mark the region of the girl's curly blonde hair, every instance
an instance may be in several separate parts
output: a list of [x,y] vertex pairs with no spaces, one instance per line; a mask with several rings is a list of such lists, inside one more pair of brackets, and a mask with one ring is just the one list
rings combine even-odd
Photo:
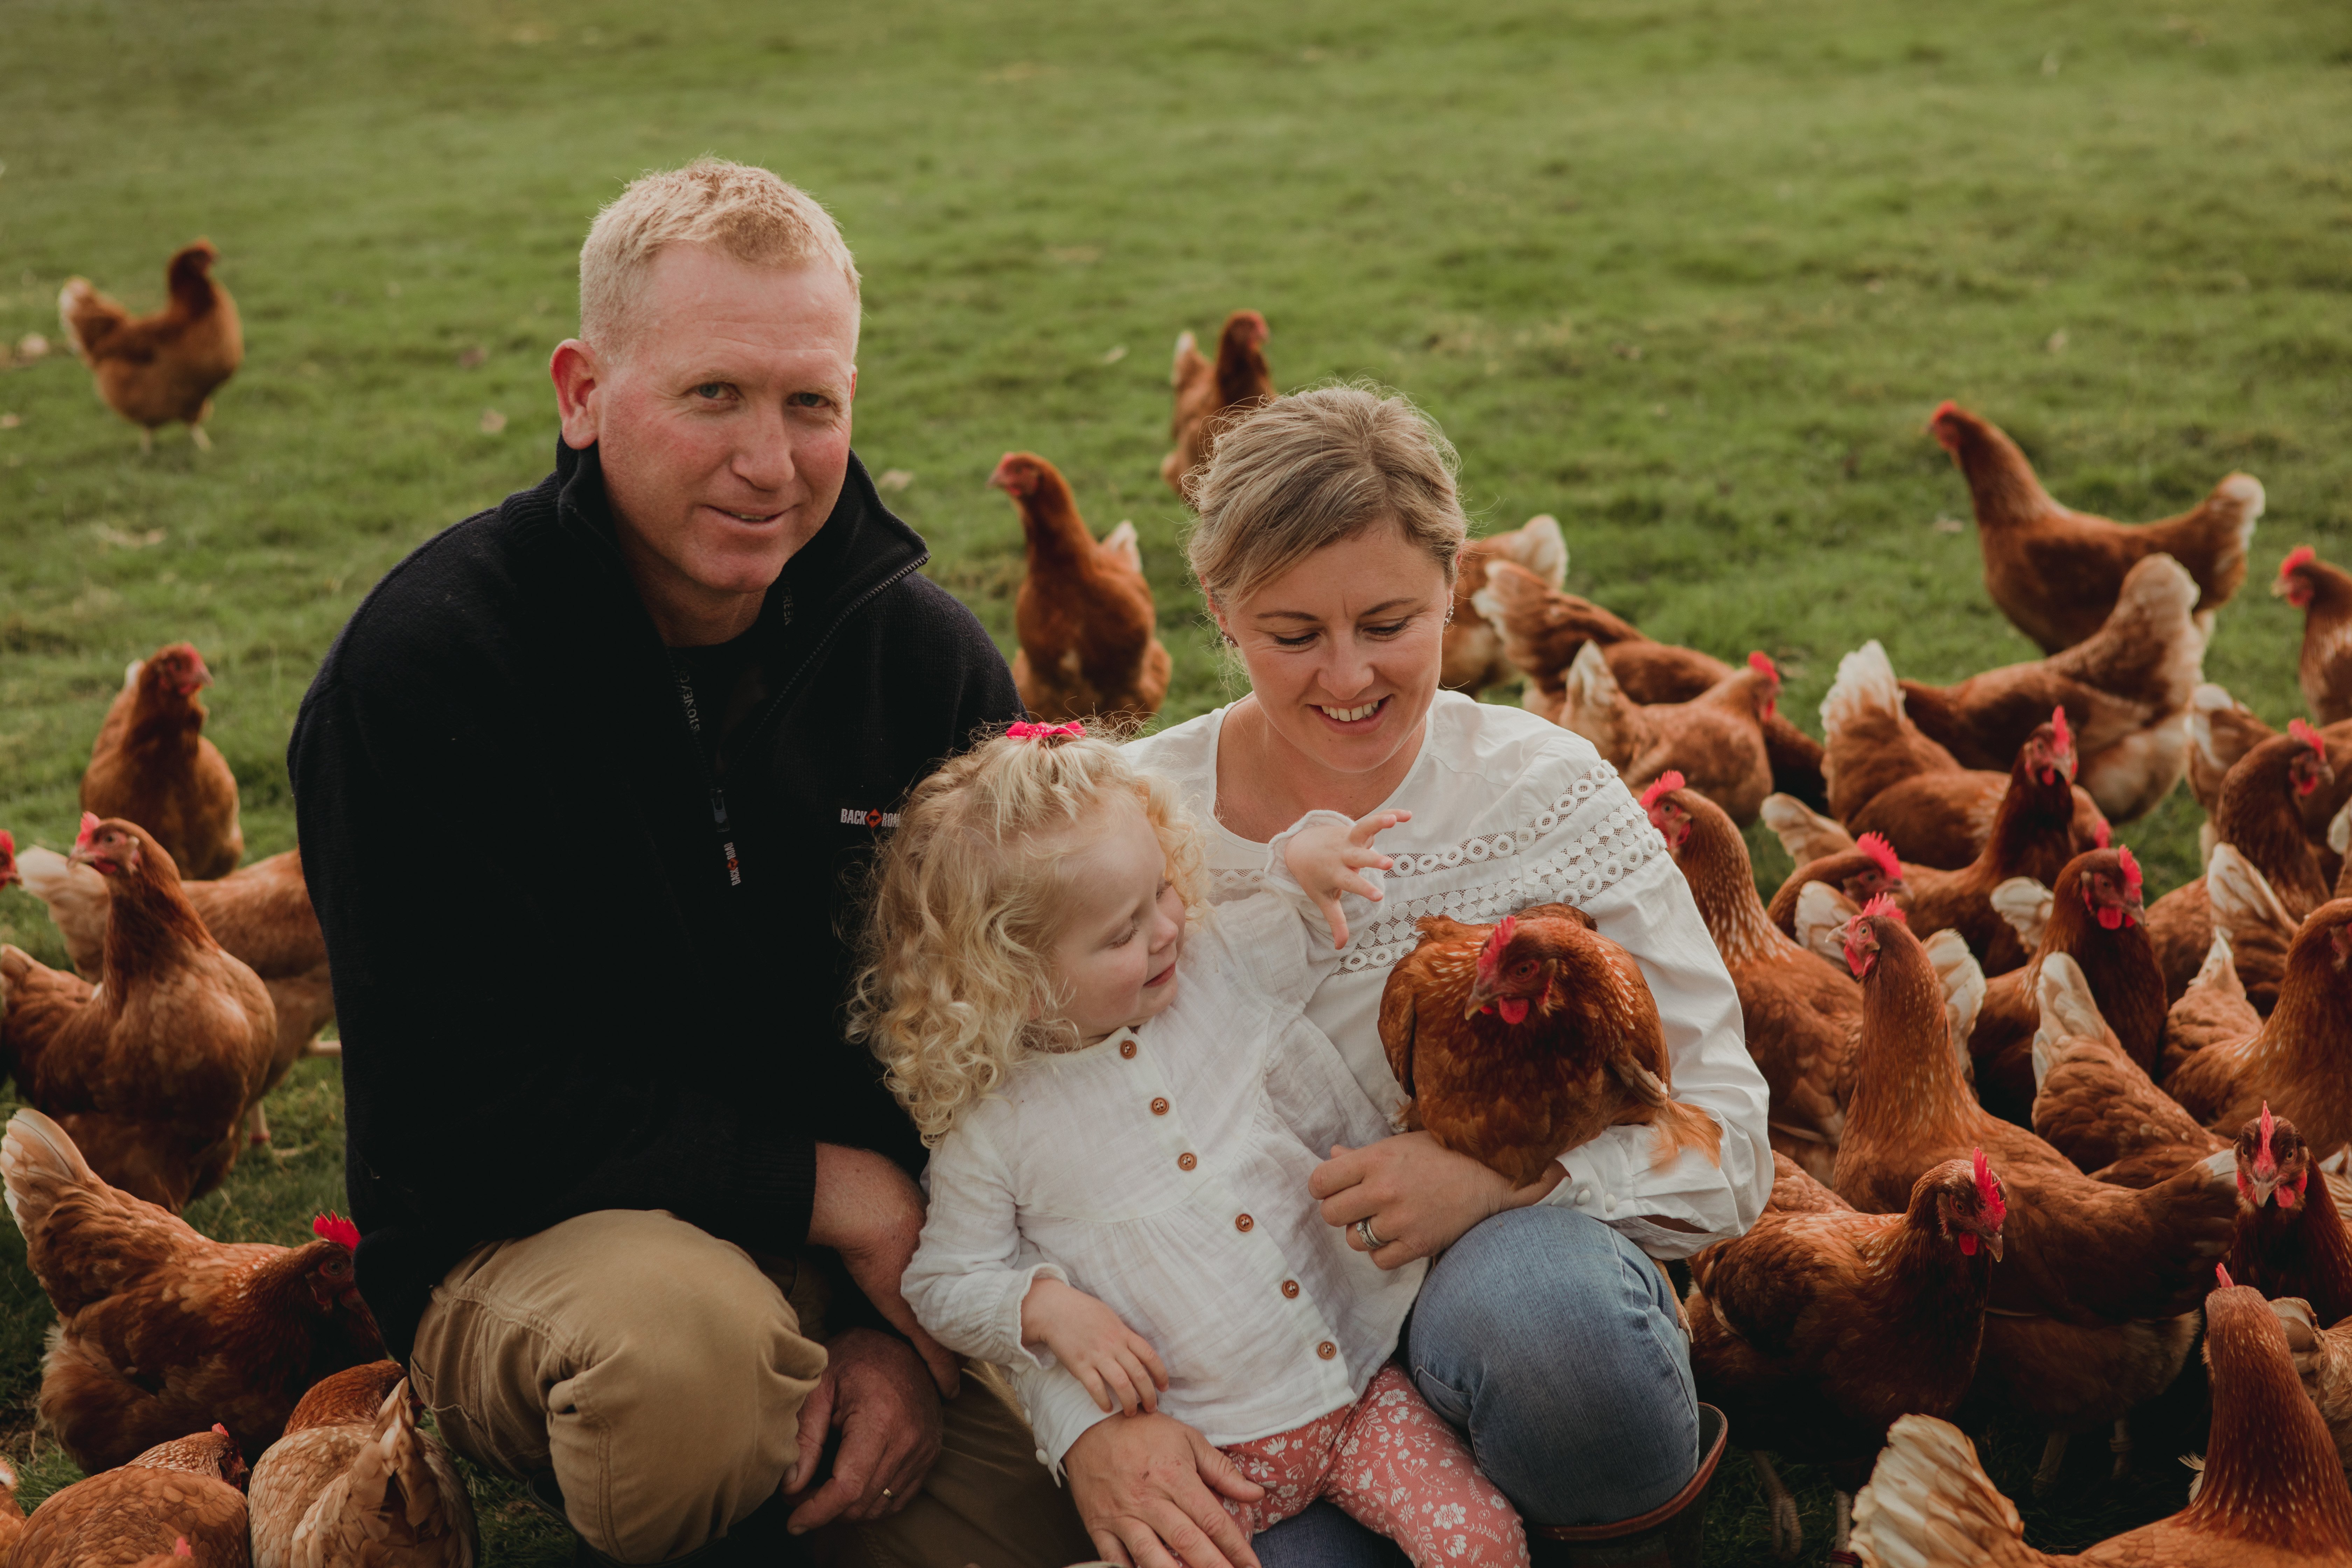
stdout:
[[907,1108],[926,1146],[938,1146],[962,1113],[1002,1085],[1013,1065],[1031,1052],[1073,1049],[1078,1043],[1050,968],[1049,949],[1060,932],[1068,886],[1061,872],[1068,834],[1119,797],[1142,806],[1168,857],[1168,876],[1189,910],[1198,908],[1201,861],[1197,830],[1166,783],[1132,770],[1110,739],[1053,730],[1020,736],[1001,734],[943,765],[913,789],[876,862],[850,1011],[849,1037],[866,1042],[885,1067],[885,1083]]

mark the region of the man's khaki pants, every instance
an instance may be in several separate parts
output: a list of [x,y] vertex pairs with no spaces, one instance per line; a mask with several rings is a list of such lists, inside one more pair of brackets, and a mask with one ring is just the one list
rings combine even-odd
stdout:
[[[625,1563],[656,1563],[685,1556],[717,1540],[773,1496],[798,1456],[797,1414],[824,1370],[822,1279],[814,1268],[793,1269],[780,1285],[741,1249],[660,1212],[612,1210],[583,1215],[524,1239],[490,1244],[467,1256],[436,1289],[419,1327],[410,1371],[449,1445],[476,1462],[524,1481],[552,1472],[572,1527],[596,1552]],[[944,1446],[920,1492],[895,1516],[868,1524],[838,1524],[805,1538],[819,1563],[895,1568],[1049,1568],[1095,1555],[1071,1506],[1034,1456],[1034,1440],[1000,1383],[968,1372],[961,1395],[944,1405]]]

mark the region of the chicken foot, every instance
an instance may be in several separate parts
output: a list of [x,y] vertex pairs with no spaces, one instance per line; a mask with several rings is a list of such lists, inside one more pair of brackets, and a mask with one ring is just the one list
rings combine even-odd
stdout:
[[2126,1479],[2131,1471],[2131,1456],[2134,1446],[2127,1418],[2118,1418],[2114,1424],[2113,1432],[2108,1445],[2114,1457],[2110,1479],[2120,1481]]
[[1766,1451],[1750,1450],[1750,1457],[1769,1505],[1773,1552],[1782,1562],[1793,1560],[1802,1546],[1802,1531],[1796,1500],[1777,1473]]
[[250,1142],[255,1145],[270,1143],[271,1138],[263,1104],[257,1100],[250,1108],[247,1118]]

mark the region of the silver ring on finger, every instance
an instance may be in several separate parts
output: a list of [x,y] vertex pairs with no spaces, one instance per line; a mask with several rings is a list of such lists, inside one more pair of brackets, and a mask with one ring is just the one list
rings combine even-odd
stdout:
[[1367,1253],[1376,1251],[1389,1244],[1377,1236],[1372,1229],[1370,1219],[1366,1217],[1358,1221],[1355,1227],[1360,1237],[1364,1243]]
[[885,1487],[880,1490],[880,1498],[887,1501],[894,1500],[894,1493],[891,1489]]

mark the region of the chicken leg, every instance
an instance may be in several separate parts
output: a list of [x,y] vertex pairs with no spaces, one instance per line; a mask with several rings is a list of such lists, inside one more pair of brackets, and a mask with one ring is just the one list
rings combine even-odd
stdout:
[[1771,1523],[1772,1545],[1775,1557],[1783,1562],[1792,1561],[1802,1547],[1802,1532],[1796,1500],[1782,1482],[1765,1450],[1751,1450],[1750,1456],[1769,1503]]

